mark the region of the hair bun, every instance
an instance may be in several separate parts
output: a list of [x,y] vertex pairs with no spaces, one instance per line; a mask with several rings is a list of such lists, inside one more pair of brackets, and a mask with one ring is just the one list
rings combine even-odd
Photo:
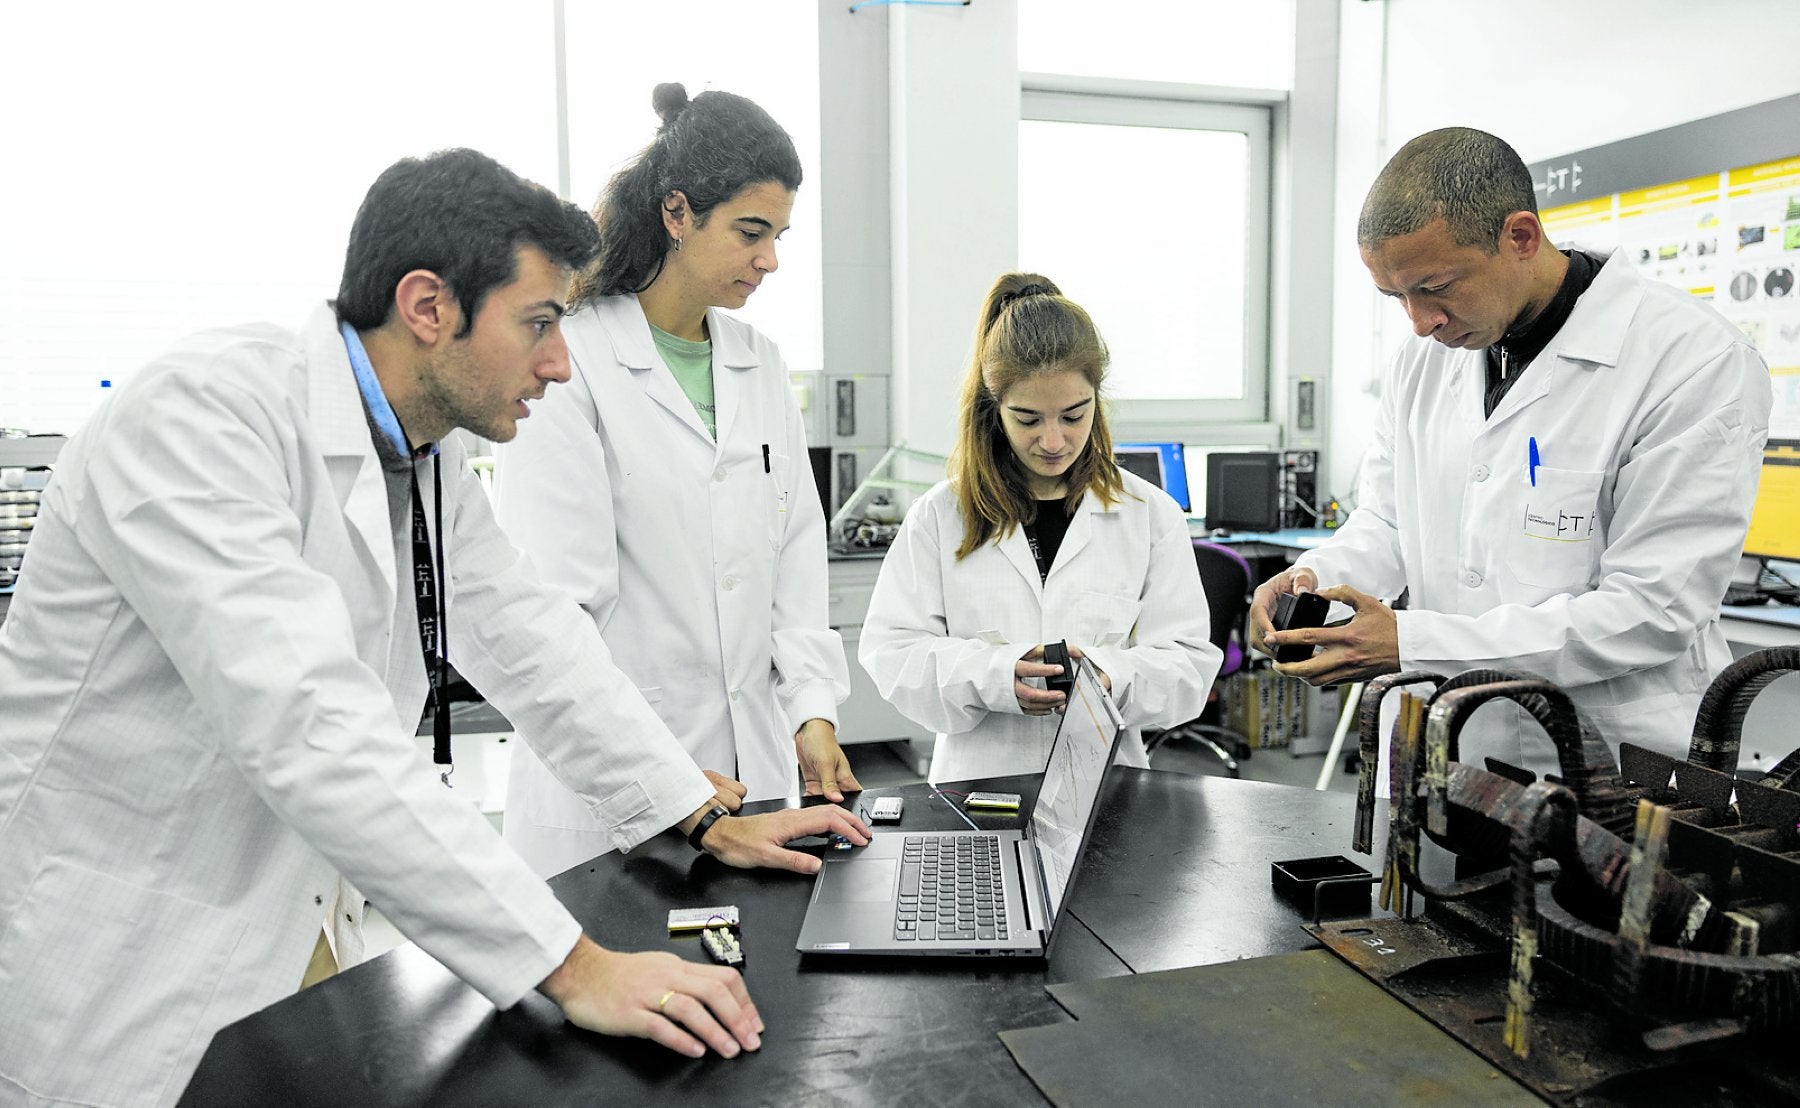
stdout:
[[1028,297],[1055,294],[1055,289],[1042,283],[1032,282],[1023,285],[1017,289],[1001,295],[999,303],[1003,306],[1009,305],[1014,302]]
[[652,105],[665,126],[672,122],[686,109],[690,102],[684,85],[678,82],[659,83],[653,90]]

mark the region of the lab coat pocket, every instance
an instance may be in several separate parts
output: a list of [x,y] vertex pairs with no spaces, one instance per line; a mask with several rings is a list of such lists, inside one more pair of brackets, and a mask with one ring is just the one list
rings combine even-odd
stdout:
[[769,507],[768,512],[770,545],[773,550],[779,550],[785,539],[786,529],[791,507],[790,498],[792,493],[787,484],[790,456],[786,454],[771,452],[768,458]]
[[1070,641],[1090,646],[1108,646],[1124,642],[1135,628],[1142,606],[1137,597],[1096,590],[1080,590],[1071,599],[1070,612],[1071,620],[1066,627],[1056,628],[1054,613],[1051,617],[1051,625],[1055,633]]
[[[47,1099],[86,1103],[135,1103],[168,1100],[175,1090],[165,1088],[178,1064],[194,1065],[209,1036],[195,1033],[247,924],[241,917],[196,902],[143,888],[53,857],[34,876],[9,927],[0,936],[0,980],[7,981],[7,1003],[0,1005],[0,1064],[18,1084]],[[293,963],[295,989],[305,962]]]
[[1600,491],[1605,475],[1602,471],[1568,470],[1537,466],[1535,485],[1524,485],[1515,518],[1509,525],[1511,537],[1506,557],[1508,570],[1518,581],[1539,587],[1566,588],[1588,584],[1604,540],[1597,517]]

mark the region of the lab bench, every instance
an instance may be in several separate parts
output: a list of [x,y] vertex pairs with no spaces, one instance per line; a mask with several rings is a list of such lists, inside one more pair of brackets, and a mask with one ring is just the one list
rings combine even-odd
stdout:
[[[1272,893],[1270,862],[1345,849],[1353,821],[1353,797],[1256,782],[1120,768],[1102,793],[1088,851],[1048,959],[987,960],[801,955],[794,946],[812,885],[800,875],[730,868],[693,852],[677,833],[657,835],[627,855],[608,854],[551,879],[551,888],[591,934],[623,949],[662,950],[700,961],[697,939],[669,934],[663,926],[670,907],[731,904],[741,908],[745,982],[767,1025],[760,1052],[690,1060],[643,1041],[600,1037],[571,1027],[548,999],[533,994],[503,1013],[410,943],[220,1030],[180,1102],[190,1107],[244,1103],[409,1105],[599,1103],[1042,1104],[1038,1088],[1014,1060],[1000,1034],[1072,1022],[1045,987],[1308,950],[1317,944],[1302,928],[1304,914]],[[1162,1057],[1142,1075],[1185,1084],[1201,1071],[1219,1094],[1250,1104],[1267,1085],[1267,1073],[1229,1055],[1199,1060]],[[882,791],[907,797],[901,831],[955,829],[958,818],[922,784]],[[1041,774],[980,783],[1021,793],[1029,810]],[[1442,1058],[1472,1057],[1450,1037],[1428,1028],[1433,1053]],[[1230,1022],[1229,1011],[1194,1013],[1195,1020]]]

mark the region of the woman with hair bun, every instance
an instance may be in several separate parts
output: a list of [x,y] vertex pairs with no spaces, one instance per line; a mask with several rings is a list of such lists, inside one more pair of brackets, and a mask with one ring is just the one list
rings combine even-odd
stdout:
[[950,477],[913,503],[880,572],[863,630],[858,658],[885,697],[912,720],[939,733],[929,778],[936,783],[1042,771],[1065,697],[1042,683],[1061,669],[1042,662],[1044,642],[1067,641],[1071,657],[1087,657],[1114,697],[1128,727],[1118,761],[1142,767],[1148,764],[1140,733],[1144,726],[1173,726],[1199,716],[1220,665],[1184,515],[1167,493],[1116,466],[1101,393],[1109,354],[1088,314],[1041,274],[1008,273],[995,282],[983,305],[964,387]]
[[[720,309],[739,309],[778,266],[776,241],[786,229],[803,172],[791,138],[765,111],[743,96],[708,90],[690,100],[681,84],[662,84],[652,94],[662,124],[652,142],[609,181],[594,210],[603,243],[596,264],[576,278],[563,330],[571,353],[571,381],[541,399],[516,440],[498,452],[495,501],[500,521],[546,579],[571,593],[596,622],[618,665],[717,785],[720,805],[794,796],[803,775],[806,792],[839,801],[858,785],[835,735],[836,706],[850,690],[841,639],[828,625],[824,521],[785,364],[773,342]],[[555,873],[613,848],[602,823],[527,749],[517,749],[509,783],[504,834],[541,873]]]

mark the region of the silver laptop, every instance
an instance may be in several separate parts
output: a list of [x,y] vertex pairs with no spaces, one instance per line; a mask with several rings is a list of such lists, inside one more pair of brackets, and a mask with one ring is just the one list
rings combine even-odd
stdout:
[[1055,737],[1031,820],[1023,831],[881,831],[868,846],[824,860],[796,946],[801,953],[1047,957],[1054,928],[1089,839],[1100,792],[1113,761],[1123,725],[1113,702],[1084,659],[1077,663],[1074,688]]

